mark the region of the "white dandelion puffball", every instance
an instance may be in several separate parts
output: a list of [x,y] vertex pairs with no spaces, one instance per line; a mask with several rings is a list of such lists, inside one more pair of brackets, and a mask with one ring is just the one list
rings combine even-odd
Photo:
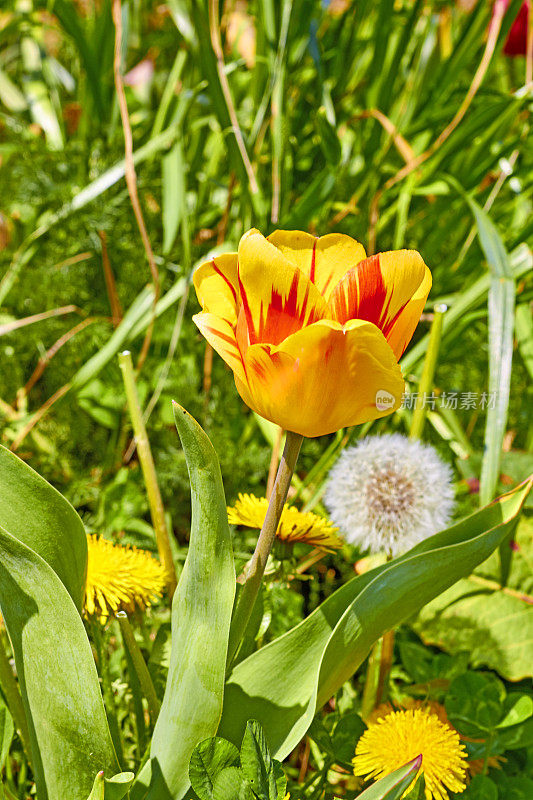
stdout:
[[356,445],[345,450],[330,471],[324,497],[324,501],[334,525],[340,528],[348,542],[373,552],[383,552],[395,556],[408,550],[423,540],[444,528],[449,523],[454,503],[451,468],[441,460],[433,447],[397,433],[364,438]]

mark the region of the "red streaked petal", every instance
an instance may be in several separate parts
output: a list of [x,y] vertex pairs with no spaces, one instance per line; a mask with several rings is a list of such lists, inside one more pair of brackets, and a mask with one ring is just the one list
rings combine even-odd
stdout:
[[317,238],[308,233],[300,231],[285,231],[277,230],[268,236],[268,241],[275,245],[292,263],[304,272],[327,300],[337,284],[343,276],[366,256],[363,246],[349,236],[344,234],[333,233]]
[[420,286],[411,299],[398,315],[391,325],[386,335],[387,340],[397,359],[401,357],[410,341],[418,324],[429,294],[432,283],[432,278],[430,270],[426,267],[424,278]]
[[415,251],[402,250],[382,253],[370,257],[362,261],[353,269],[348,272],[335,288],[330,299],[330,306],[336,319],[343,324],[352,319],[364,319],[377,325],[387,337],[400,315],[423,282],[427,268],[420,255]]
[[226,321],[210,313],[203,312],[193,316],[193,320],[205,338],[233,371],[237,379],[246,380],[245,370],[233,327]]
[[232,325],[236,324],[240,302],[238,286],[238,259],[236,253],[217,255],[194,270],[193,280],[199,302],[205,312],[212,313],[228,322]]
[[[369,322],[354,320],[343,326],[333,321],[323,320],[295,333],[277,347],[261,344],[252,345],[245,354],[247,381],[236,379],[236,386],[242,398],[255,412],[286,429],[312,437],[330,433],[342,427],[358,424],[385,416],[399,407],[404,386],[402,376],[391,349],[380,330]],[[383,398],[391,400],[389,406],[382,408]]]
[[[238,272],[240,297],[242,305],[240,315],[246,321],[247,343],[267,342],[273,344],[279,343],[296,331],[330,315],[329,308],[317,289],[300,269],[285,257],[281,252],[256,230],[251,230],[242,237],[238,250],[239,262]],[[239,341],[243,338],[242,332],[243,324],[241,319],[237,326],[240,332]]]

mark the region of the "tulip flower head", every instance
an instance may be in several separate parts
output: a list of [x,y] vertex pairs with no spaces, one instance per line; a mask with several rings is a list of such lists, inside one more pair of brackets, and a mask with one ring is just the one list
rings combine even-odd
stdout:
[[242,237],[237,252],[214,257],[197,269],[193,279],[202,311],[193,318],[200,331],[233,371],[238,392],[251,409],[286,430],[312,437],[327,434],[346,426],[356,425],[390,414],[399,407],[404,385],[398,361],[414,333],[431,286],[431,274],[418,252],[406,250],[382,253],[367,258],[362,245],[345,234],[331,234],[318,238],[300,231],[276,231],[266,238],[253,228]]

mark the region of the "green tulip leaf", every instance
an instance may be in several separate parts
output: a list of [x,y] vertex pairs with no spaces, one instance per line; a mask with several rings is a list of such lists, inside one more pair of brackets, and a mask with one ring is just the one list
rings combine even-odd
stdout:
[[135,777],[134,773],[130,772],[119,773],[111,778],[108,779],[104,777],[104,772],[100,771],[96,776],[91,793],[86,800],[121,800],[124,798],[132,784]]
[[140,774],[132,792],[134,798],[146,798],[150,800],[179,800],[189,788],[188,766],[196,744],[216,733],[222,711],[229,628],[235,593],[235,572],[225,499],[218,459],[209,439],[195,420],[182,408],[175,403],[175,420],[185,453],[190,477],[192,501],[192,523],[188,556],[173,600],[172,615],[172,646],[166,690],[152,740],[150,759]]
[[0,525],[14,537],[40,555],[50,566],[58,576],[71,596],[77,608],[81,609],[85,588],[87,557],[87,543],[83,523],[73,508],[61,494],[19,458],[0,444]]
[[422,762],[422,756],[417,756],[414,760],[396,770],[378,781],[367,789],[359,796],[359,800],[398,800],[411,785],[416,777]]
[[[37,786],[37,795],[44,800],[87,800],[95,775],[103,766],[113,774],[119,769],[111,740],[92,651],[80,616],[66,588],[48,563],[32,549],[0,527],[0,606],[13,647],[19,683],[30,730],[33,769]],[[42,509],[33,507],[33,513],[38,515]]]
[[223,715],[218,734],[236,743],[240,741],[248,719],[257,719],[264,729],[270,748],[277,758],[282,759],[295,747],[309,727],[316,712],[360,666],[375,641],[384,633],[418,611],[424,605],[459,579],[467,575],[497,547],[509,533],[531,487],[531,481],[519,486],[490,505],[421,543],[406,554],[353,579],[339,589],[306,619],[287,633],[245,659],[236,666],[227,681]]

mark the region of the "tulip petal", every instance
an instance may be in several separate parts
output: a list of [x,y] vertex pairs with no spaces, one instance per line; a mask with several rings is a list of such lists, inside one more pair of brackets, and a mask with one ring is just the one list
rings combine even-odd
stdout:
[[318,238],[301,231],[287,231],[277,230],[268,236],[268,241],[275,245],[282,253],[304,272],[319,290],[327,301],[336,285],[347,272],[367,256],[361,244],[347,235],[334,233]]
[[245,370],[233,327],[226,321],[210,313],[203,312],[193,316],[193,320],[202,334],[216,351],[234,372],[236,379],[246,380],[246,375]]
[[362,319],[372,322],[382,330],[386,338],[411,299],[424,282],[429,271],[418,252],[405,250],[381,253],[367,258],[346,274],[334,289],[329,302],[336,319],[343,324],[352,319]]
[[386,336],[387,340],[397,359],[401,357],[410,341],[418,324],[429,294],[432,283],[432,278],[430,270],[426,267],[424,277],[419,287],[411,299],[400,313],[396,317],[389,329]]
[[[245,234],[240,241],[238,253],[239,263],[238,273],[241,304],[241,318],[238,323],[239,341],[243,347],[248,344],[263,343],[278,344],[299,329],[331,315],[326,302],[317,289],[302,272],[262,235],[254,229]],[[243,328],[247,334],[247,342],[243,340],[242,334]]]
[[333,321],[323,320],[297,332],[278,346],[258,344],[251,346],[245,354],[247,381],[236,377],[237,390],[248,406],[262,416],[286,429],[311,437],[327,434],[346,426],[355,425],[385,416],[399,407],[404,387],[404,382],[392,351],[380,330],[371,323],[359,320],[350,321],[345,327]]
[[195,270],[193,280],[198,299],[202,307],[203,311],[214,314],[235,327],[240,303],[238,285],[238,260],[236,252],[219,255],[204,263]]

